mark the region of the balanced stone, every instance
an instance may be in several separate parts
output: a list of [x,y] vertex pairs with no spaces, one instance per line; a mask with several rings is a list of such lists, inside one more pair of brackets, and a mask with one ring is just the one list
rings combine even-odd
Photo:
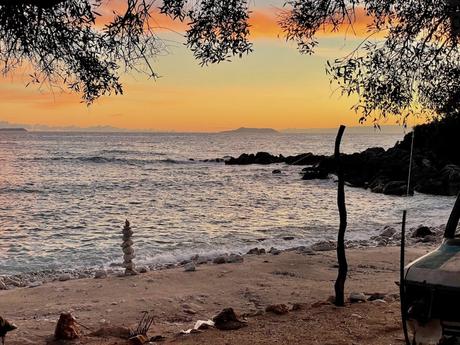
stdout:
[[132,260],[135,258],[134,251],[132,247],[133,243],[132,239],[133,232],[131,229],[130,224],[128,220],[126,220],[125,225],[122,232],[123,236],[123,242],[121,246],[124,254],[123,257],[124,261],[123,262],[123,266],[125,269],[125,275],[133,275],[137,274],[135,267],[135,265]]

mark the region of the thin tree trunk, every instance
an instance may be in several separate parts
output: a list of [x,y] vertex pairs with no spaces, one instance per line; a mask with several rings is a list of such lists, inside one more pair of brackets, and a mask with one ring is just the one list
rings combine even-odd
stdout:
[[345,306],[345,301],[344,292],[345,282],[347,277],[348,267],[345,250],[345,241],[344,241],[347,224],[347,214],[345,200],[345,194],[344,187],[345,183],[344,178],[343,168],[340,155],[340,146],[343,134],[346,127],[341,124],[336,138],[335,147],[335,159],[337,168],[338,184],[337,204],[339,210],[340,222],[337,243],[337,257],[339,266],[337,279],[335,283],[335,305],[340,306]]
[[452,210],[447,224],[445,230],[444,237],[447,238],[454,238],[456,230],[457,227],[460,219],[460,192],[457,197],[456,201]]

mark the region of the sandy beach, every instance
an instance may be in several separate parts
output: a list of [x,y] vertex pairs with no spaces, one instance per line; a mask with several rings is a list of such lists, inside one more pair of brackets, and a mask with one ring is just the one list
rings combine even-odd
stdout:
[[[184,272],[184,267],[150,272],[131,277],[110,276],[104,279],[83,279],[49,283],[35,288],[19,288],[0,292],[0,314],[17,325],[19,329],[7,335],[7,345],[32,344],[45,344],[52,341],[54,328],[61,312],[71,311],[81,325],[82,337],[75,343],[84,344],[128,344],[127,340],[113,337],[105,338],[89,336],[91,332],[106,326],[135,327],[143,311],[152,311],[156,317],[148,336],[164,336],[163,343],[192,344],[375,344],[402,344],[397,292],[399,248],[394,247],[348,249],[350,271],[346,289],[347,293],[358,292],[370,295],[377,292],[386,295],[385,300],[353,304],[341,309],[326,302],[333,291],[333,282],[336,276],[336,264],[335,251],[316,252],[308,255],[291,251],[284,252],[279,255],[245,255],[243,263],[198,265],[195,272]],[[247,321],[247,327],[234,331],[206,330],[198,334],[178,335],[180,331],[192,328],[197,320],[208,320],[226,307],[232,307],[240,318]],[[281,316],[265,312],[266,307],[274,304],[285,304],[291,309],[294,304],[297,309]],[[411,260],[429,251],[433,246],[419,245],[408,249],[407,258]]]

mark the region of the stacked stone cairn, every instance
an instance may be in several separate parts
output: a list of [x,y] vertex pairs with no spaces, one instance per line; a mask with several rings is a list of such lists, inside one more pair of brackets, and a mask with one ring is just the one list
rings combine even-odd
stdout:
[[133,275],[137,274],[133,260],[135,258],[134,251],[132,247],[133,243],[132,238],[133,232],[131,229],[130,224],[128,220],[126,220],[125,225],[122,232],[123,236],[123,242],[121,246],[123,251],[123,266],[125,269],[125,276]]

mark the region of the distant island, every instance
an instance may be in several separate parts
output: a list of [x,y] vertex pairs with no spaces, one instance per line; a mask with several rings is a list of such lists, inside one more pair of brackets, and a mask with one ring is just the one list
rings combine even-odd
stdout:
[[0,128],[0,132],[28,132],[27,129],[23,128]]
[[279,133],[279,132],[271,128],[250,128],[242,127],[237,129],[225,131],[218,132],[224,134],[233,134],[231,133],[238,134],[272,134]]

